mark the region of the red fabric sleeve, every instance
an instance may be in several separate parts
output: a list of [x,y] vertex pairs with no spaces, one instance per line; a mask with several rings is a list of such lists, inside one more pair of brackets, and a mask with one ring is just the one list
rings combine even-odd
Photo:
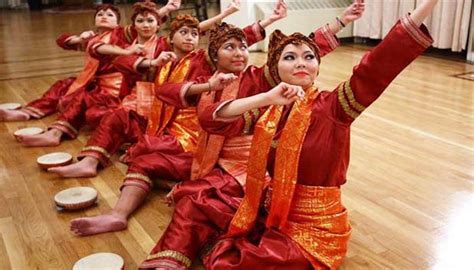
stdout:
[[417,27],[408,15],[399,20],[385,38],[374,48],[365,54],[359,64],[353,68],[353,74],[349,80],[340,84],[336,91],[331,94],[332,103],[334,104],[332,113],[336,119],[346,123],[350,123],[356,118],[370,105],[378,98],[394,79],[432,43],[432,39],[427,29],[424,25]]
[[[220,119],[216,117],[216,112],[226,103],[233,100],[220,100],[220,92],[218,92],[216,96],[218,101],[204,108],[198,107],[198,115],[200,123],[204,130],[212,134],[217,134],[230,137],[235,136],[251,134],[253,133],[253,127],[265,108],[257,109],[247,112],[240,116],[233,119]],[[240,82],[237,98],[243,98],[264,92],[269,90],[270,86],[265,77],[263,67],[250,66],[245,70]]]

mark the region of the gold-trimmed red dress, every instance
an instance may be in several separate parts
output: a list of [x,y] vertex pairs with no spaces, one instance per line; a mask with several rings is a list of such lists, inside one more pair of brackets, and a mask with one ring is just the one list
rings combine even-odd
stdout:
[[[251,150],[252,154],[247,168],[248,176],[242,186],[238,179],[219,168],[214,168],[209,174],[197,180],[182,183],[174,195],[177,202],[171,223],[148,259],[141,267],[148,268],[159,266],[181,269],[189,268],[193,259],[200,253],[206,269],[336,269],[344,259],[350,234],[347,212],[341,201],[339,187],[345,183],[349,159],[350,125],[373,102],[377,99],[396,76],[428,47],[433,42],[425,26],[417,27],[408,16],[404,16],[393,28],[380,44],[365,54],[360,63],[354,67],[352,76],[331,92],[308,89],[305,100],[288,107],[272,107],[261,116],[251,129],[255,137]],[[233,137],[242,133],[246,116],[224,122],[214,116],[220,107],[218,103],[200,111],[200,123],[207,132]],[[268,182],[265,176],[265,167],[273,179]]]
[[[189,81],[207,80],[212,74],[213,67],[207,54],[204,50],[196,50],[183,59],[175,66],[170,67],[170,63],[162,68],[156,80],[167,83],[159,83],[160,87],[156,88],[156,101],[153,105],[146,129],[146,135],[140,138],[137,144],[130,148],[127,154],[128,169],[123,186],[131,185],[139,187],[149,192],[154,182],[162,179],[174,181],[181,181],[189,179],[192,161],[200,130],[195,106],[183,106],[181,101],[184,101],[182,89],[190,85]],[[257,22],[242,29],[250,45],[262,40],[266,34]],[[167,75],[170,68],[172,73]]]
[[[105,44],[115,45],[124,48],[128,47],[133,38],[129,35],[137,34],[131,30],[132,26],[127,26],[126,28],[118,27],[95,36],[86,43],[79,46],[86,46],[86,56],[84,68],[67,90],[64,97],[67,102],[60,102],[58,108],[59,112],[58,119],[50,125],[50,128],[55,128],[64,132],[64,135],[70,138],[76,138],[80,128],[87,124],[92,127],[96,127],[105,114],[114,110],[120,103],[119,94],[123,85],[123,76],[112,64],[113,56],[102,55],[98,53],[97,48]],[[65,42],[66,40],[71,37],[65,37]]]
[[[177,184],[173,190],[173,198],[177,203],[177,208],[192,209],[197,201],[191,198],[190,194],[198,194],[198,197],[204,196],[209,202],[210,209],[200,211],[194,214],[196,218],[200,217],[204,222],[208,213],[215,216],[210,219],[215,220],[221,217],[223,221],[230,219],[238,206],[239,201],[231,198],[222,205],[225,209],[213,209],[215,203],[210,203],[215,197],[226,196],[226,192],[237,198],[243,196],[242,187],[245,181],[247,160],[255,122],[264,110],[255,110],[247,113],[242,117],[234,121],[215,121],[212,116],[217,107],[230,100],[256,94],[270,89],[275,85],[268,72],[266,67],[249,66],[240,75],[239,79],[222,91],[202,94],[198,99],[184,99],[184,94],[192,83],[206,82],[209,78],[201,78],[195,82],[186,82],[179,84],[168,84],[159,89],[171,95],[161,95],[162,99],[176,106],[185,107],[198,104],[198,113],[200,122],[206,125],[214,123],[222,127],[220,134],[225,134],[227,125],[232,123],[235,136],[225,138],[219,135],[206,134],[200,136],[192,168],[192,176],[196,181],[188,181],[185,185]],[[181,258],[186,266],[191,259],[185,258],[195,258],[197,254],[207,242],[213,239],[209,234],[217,235],[216,228],[210,230],[206,225],[201,228],[198,222],[192,222],[191,226],[197,225],[197,227],[187,228],[188,222],[184,221],[186,217],[180,215],[181,210],[177,210],[172,222],[145,262],[139,267],[143,268],[166,267],[175,262],[173,258]],[[325,26],[314,31],[312,37],[320,49],[322,57],[329,53],[339,45],[337,38],[329,32],[329,27]],[[196,232],[203,232],[196,234],[191,239],[173,238],[181,229]],[[189,243],[179,248],[173,248],[185,243]],[[190,204],[187,206],[179,206],[182,204]],[[226,212],[233,213],[226,216]],[[221,227],[225,228],[224,222]],[[182,203],[181,198],[186,201]]]

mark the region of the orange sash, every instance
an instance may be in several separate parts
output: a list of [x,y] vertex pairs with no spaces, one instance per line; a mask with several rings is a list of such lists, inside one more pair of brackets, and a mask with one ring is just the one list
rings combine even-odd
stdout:
[[[272,199],[272,206],[267,222],[267,226],[273,226],[279,228],[285,223],[292,197],[294,188],[296,184],[299,155],[301,148],[309,123],[309,118],[311,114],[311,104],[318,94],[317,89],[311,88],[303,101],[298,101],[294,104],[282,134],[277,150],[276,156],[275,173],[273,181],[274,189],[274,196]],[[268,155],[272,141],[279,123],[282,111],[282,106],[271,106],[257,122],[254,133],[248,166],[248,172],[246,184],[246,192],[244,198],[237,211],[229,227],[228,235],[233,236],[245,234],[253,227],[256,219],[265,184],[265,177]],[[275,197],[276,194],[283,197]],[[282,208],[277,209],[275,205]]]
[[[173,106],[167,105],[158,98],[154,97],[152,104],[146,132],[149,135],[156,135],[161,133],[166,127],[177,109]],[[191,62],[190,58],[193,57],[196,52],[197,51],[193,51],[181,59],[177,64],[173,70],[171,70],[172,62],[167,63],[165,66],[161,67],[160,71],[155,80],[155,89],[161,85],[166,82],[174,83],[178,83],[183,82],[187,75],[190,67]]]
[[[96,73],[99,67],[100,61],[92,57],[86,52],[85,60],[85,64],[83,69],[74,82],[70,86],[65,95],[69,95],[73,93],[79,89],[83,87],[88,83],[89,83]],[[88,44],[92,44],[99,40],[105,43],[109,43],[111,36],[112,32],[109,31],[94,37],[90,40]]]
[[[128,110],[136,110],[138,114],[143,116],[148,117],[150,112],[154,95],[154,83],[150,82],[142,81],[137,81],[135,86],[131,94],[125,97],[122,102],[123,107]],[[156,49],[158,36],[154,35],[149,39],[144,44],[145,57],[149,58],[153,58]],[[131,46],[136,45],[139,40],[135,39]]]
[[296,242],[302,253],[311,263],[314,269],[318,270],[327,268],[336,269],[341,265],[346,255],[348,243],[351,231],[346,208],[341,204],[341,190],[337,187],[329,187],[307,186],[297,184],[295,188],[291,209],[286,225],[280,231]]
[[[216,165],[219,159],[220,153],[224,144],[225,138],[224,136],[213,134],[209,134],[203,131],[200,134],[198,141],[197,148],[195,152],[194,158],[191,171],[191,179],[194,180],[198,179],[208,174]],[[225,88],[222,92],[221,101],[235,99],[237,96],[239,89],[241,77],[240,77]],[[201,94],[201,98],[198,107],[198,111],[202,108],[210,105],[215,102],[215,91]]]
[[[275,170],[272,185],[271,199],[267,200],[270,204],[269,214],[266,221],[266,226],[276,228],[287,235],[296,242],[316,270],[328,267],[332,269],[341,264],[347,249],[347,243],[350,233],[350,227],[347,221],[347,212],[340,202],[340,189],[335,187],[314,187],[297,185],[297,176],[300,153],[310,122],[312,104],[318,95],[317,89],[313,87],[308,89],[304,100],[295,102],[282,132],[276,152]],[[234,237],[247,234],[255,224],[263,194],[265,186],[265,175],[269,150],[281,116],[282,110],[281,106],[271,106],[257,122],[252,143],[251,154],[248,163],[248,171],[245,196],[232,220],[227,233],[226,237]]]
[[221,150],[219,156],[217,163],[224,170],[231,175],[239,182],[242,187],[244,187],[246,183],[245,184],[247,173],[247,165],[248,159],[250,155],[250,149],[253,135],[245,135],[243,136],[229,137],[225,139]]

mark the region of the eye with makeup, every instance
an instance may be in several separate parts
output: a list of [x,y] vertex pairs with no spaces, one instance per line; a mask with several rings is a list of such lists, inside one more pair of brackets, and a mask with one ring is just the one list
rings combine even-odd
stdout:
[[314,54],[310,53],[307,54],[303,57],[307,60],[312,60],[316,58],[316,56]]
[[288,61],[296,60],[295,59],[295,58],[293,54],[288,54],[284,56],[283,59],[283,60]]
[[224,47],[224,49],[229,50],[229,51],[234,49],[234,45],[232,44],[226,44]]
[[[291,53],[288,54],[283,57],[283,60],[287,61],[291,61],[296,59],[295,55]],[[308,53],[304,55],[304,59],[307,60],[311,61],[312,60],[316,58],[316,56],[315,55],[311,53]]]

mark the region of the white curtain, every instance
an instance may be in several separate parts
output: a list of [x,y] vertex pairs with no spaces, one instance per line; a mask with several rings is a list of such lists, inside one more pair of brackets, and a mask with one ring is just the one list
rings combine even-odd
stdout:
[[[432,14],[425,22],[434,40],[434,47],[442,49],[450,49],[453,51],[460,51],[466,49],[472,5],[472,0],[441,0],[434,9]],[[381,39],[387,34],[398,18],[413,10],[417,6],[424,0],[366,0],[366,11],[362,18],[355,22],[354,27],[354,36],[376,39]]]

